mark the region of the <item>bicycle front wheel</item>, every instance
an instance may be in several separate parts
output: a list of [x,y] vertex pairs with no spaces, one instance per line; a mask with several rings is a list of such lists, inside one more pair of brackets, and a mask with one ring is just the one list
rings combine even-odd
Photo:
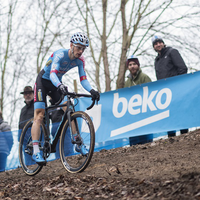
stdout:
[[[64,167],[68,172],[72,173],[76,173],[81,172],[86,169],[86,168],[90,162],[94,151],[95,139],[95,133],[93,124],[91,118],[85,112],[80,111],[73,113],[71,116],[72,129],[77,129],[73,130],[73,134],[75,131],[78,135],[81,142],[80,143],[72,142],[72,139],[69,128],[69,124],[68,119],[65,123],[63,127],[60,139],[60,142],[59,149],[61,161]],[[83,148],[85,149],[80,149]]]
[[[19,158],[21,166],[23,170],[27,175],[31,176],[35,175],[40,172],[43,166],[42,165],[38,165],[35,161],[32,160],[33,148],[31,133],[32,123],[33,125],[33,119],[32,119],[28,121],[24,127],[21,133],[19,144]],[[44,123],[42,123],[40,128],[41,132],[39,142],[39,146],[41,150],[44,144],[44,134],[45,136],[47,132]]]

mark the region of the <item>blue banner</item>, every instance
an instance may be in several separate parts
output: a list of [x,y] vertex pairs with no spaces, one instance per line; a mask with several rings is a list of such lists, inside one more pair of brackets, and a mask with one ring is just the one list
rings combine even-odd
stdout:
[[[200,72],[196,72],[194,73],[182,75],[145,84],[130,87],[108,92],[102,93],[101,98],[98,105],[96,105],[90,110],[85,110],[91,103],[91,99],[87,98],[80,98],[79,103],[76,107],[76,110],[81,110],[87,112],[90,116],[92,118],[96,133],[96,138],[95,151],[105,148],[106,149],[114,148],[124,146],[129,144],[129,137],[145,135],[150,134],[154,134],[154,137],[159,137],[161,133],[172,130],[177,130],[200,126],[200,119],[199,115],[200,105]],[[1,141],[7,141],[6,147],[0,149],[0,163],[1,167],[0,171],[16,168],[20,166],[18,152],[18,131],[19,130],[5,133],[0,133],[1,137]],[[48,160],[55,160],[59,155],[57,154],[51,154]]]
[[93,120],[96,132],[96,142],[102,142],[135,136],[144,135],[146,134],[163,132],[173,130],[186,129],[192,127],[196,127],[200,125],[200,118],[197,111],[200,109],[200,72],[196,72],[194,73],[182,75],[145,84],[130,87],[108,92],[101,94],[101,98],[99,105],[95,105],[91,110],[87,111],[86,107],[90,104],[90,100],[86,98],[82,98],[79,105],[79,110],[85,110],[90,115]]

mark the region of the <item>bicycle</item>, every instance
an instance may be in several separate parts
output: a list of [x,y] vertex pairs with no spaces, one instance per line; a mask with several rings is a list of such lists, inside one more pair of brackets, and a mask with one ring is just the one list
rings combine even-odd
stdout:
[[[24,127],[21,133],[19,144],[19,158],[21,166],[23,170],[27,175],[31,176],[35,175],[40,172],[43,167],[47,164],[47,159],[50,155],[52,153],[56,152],[56,146],[60,138],[59,150],[60,158],[63,165],[66,170],[71,173],[76,173],[81,172],[86,169],[90,162],[94,151],[95,139],[95,133],[93,124],[91,119],[88,114],[82,111],[75,111],[75,107],[78,103],[78,97],[92,97],[91,95],[83,94],[72,93],[68,92],[67,97],[67,101],[65,104],[59,105],[65,96],[62,96],[60,100],[55,105],[47,106],[45,109],[45,116],[40,128],[41,132],[39,142],[39,148],[43,153],[43,157],[46,162],[44,165],[40,165],[31,159],[33,153],[33,149],[31,133],[31,128],[33,123],[33,119],[29,120]],[[64,113],[61,121],[57,129],[57,131],[52,141],[51,142],[50,135],[50,121],[48,111],[49,109],[67,106],[67,108]],[[78,152],[78,148],[82,147],[83,144],[87,152],[84,156],[83,152]],[[92,108],[96,102],[92,98],[93,102],[87,109],[88,110]],[[78,136],[76,140],[74,138],[72,133],[76,132]],[[68,143],[68,148],[66,148],[66,143]],[[77,100],[77,104],[73,103]]]

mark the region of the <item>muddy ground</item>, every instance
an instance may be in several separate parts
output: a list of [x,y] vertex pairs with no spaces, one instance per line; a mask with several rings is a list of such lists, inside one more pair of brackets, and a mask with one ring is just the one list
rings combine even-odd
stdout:
[[76,174],[71,174],[64,170],[60,160],[50,162],[44,167],[40,173],[32,177],[25,175],[21,168],[0,173],[0,199],[18,199],[22,200],[37,199],[56,199],[60,200],[65,199],[85,200],[104,199],[114,200],[123,199],[132,200],[136,199],[181,200],[200,200],[200,129],[192,132],[172,138],[161,140],[147,144],[109,150],[104,150],[95,153],[89,166],[84,172]]

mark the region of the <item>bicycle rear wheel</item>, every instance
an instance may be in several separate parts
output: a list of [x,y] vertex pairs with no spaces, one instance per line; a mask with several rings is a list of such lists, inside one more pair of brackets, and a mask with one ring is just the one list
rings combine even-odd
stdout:
[[71,116],[71,122],[75,124],[76,126],[76,131],[78,134],[81,140],[81,146],[83,146],[87,149],[87,153],[83,155],[83,153],[77,151],[77,145],[80,146],[80,144],[72,143],[72,141],[69,128],[69,124],[68,119],[65,123],[63,127],[60,139],[60,142],[59,149],[61,161],[64,167],[68,172],[73,173],[77,173],[82,171],[86,169],[86,168],[90,162],[94,151],[95,139],[95,133],[93,124],[91,118],[85,113],[81,111],[80,111],[73,113]]
[[[40,172],[43,166],[42,165],[38,165],[35,161],[32,160],[33,149],[31,133],[31,128],[33,123],[33,119],[32,119],[28,121],[24,127],[21,133],[19,144],[19,158],[21,166],[23,170],[27,175],[31,176],[35,175]],[[39,142],[39,146],[41,150],[42,149],[44,144],[44,135],[46,135],[47,131],[45,126],[43,122],[40,129],[41,131]]]

